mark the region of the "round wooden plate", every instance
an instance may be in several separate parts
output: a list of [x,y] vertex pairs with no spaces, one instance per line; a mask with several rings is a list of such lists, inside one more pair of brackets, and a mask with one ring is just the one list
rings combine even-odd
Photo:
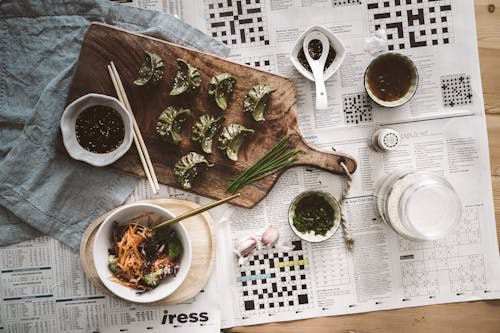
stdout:
[[[171,295],[157,302],[148,304],[163,305],[177,304],[193,298],[206,284],[214,266],[216,245],[216,240],[212,217],[206,211],[204,213],[188,218],[181,222],[188,232],[192,246],[192,262],[187,277],[178,289]],[[113,297],[117,297],[108,290],[100,280],[94,265],[93,256],[93,245],[95,234],[98,228],[103,221],[112,211],[110,211],[96,219],[91,223],[83,234],[80,249],[80,256],[83,269],[86,275],[97,288],[104,293]],[[199,207],[199,205],[193,202],[174,199],[155,199],[142,201],[145,202],[159,205],[169,210],[176,215],[178,215],[186,211]]]

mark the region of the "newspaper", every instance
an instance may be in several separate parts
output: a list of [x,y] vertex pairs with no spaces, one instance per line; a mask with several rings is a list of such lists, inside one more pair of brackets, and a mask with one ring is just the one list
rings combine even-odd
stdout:
[[[498,298],[500,294],[500,264],[493,207],[487,138],[477,49],[473,1],[301,0],[245,1],[207,0],[203,1],[183,1],[183,11],[176,14],[232,47],[232,60],[290,77],[296,85],[298,122],[302,133],[309,143],[326,150],[335,149],[354,156],[359,165],[344,208],[355,239],[355,251],[347,252],[340,229],[331,240],[318,244],[305,243],[294,236],[288,225],[288,207],[294,196],[306,189],[319,189],[330,192],[339,198],[346,179],[312,168],[295,168],[284,173],[266,198],[253,209],[235,208],[220,230],[225,247],[218,252],[218,273],[225,288],[220,291],[225,306],[222,313],[222,327],[242,325],[442,303]],[[409,241],[399,236],[383,223],[374,211],[372,194],[377,181],[384,175],[398,169],[426,170],[446,177],[458,192],[463,204],[463,219],[455,231],[443,240],[428,242]],[[389,49],[409,56],[416,64],[420,78],[416,94],[409,103],[394,109],[383,109],[369,100],[363,85],[364,70],[373,57],[365,49],[366,39],[380,28],[386,29]],[[337,35],[345,44],[347,55],[339,71],[326,83],[329,109],[315,110],[315,85],[302,76],[290,62],[290,52],[300,34],[312,25],[321,25]],[[240,267],[231,249],[240,237],[261,233],[270,223],[280,228],[282,241],[290,246],[292,250],[269,249],[255,253]],[[370,147],[370,135],[379,127],[391,127],[402,135],[401,147],[390,153],[378,153]]]
[[[33,332],[38,333],[72,332],[93,333],[132,332],[161,332],[175,328],[177,332],[220,332],[221,314],[218,301],[216,279],[211,277],[203,290],[194,298],[182,304],[171,306],[152,306],[130,303],[101,293],[86,277],[81,266],[79,253],[72,250],[64,244],[50,237],[42,237],[34,240],[0,248],[0,332],[19,333]],[[200,202],[200,198],[187,193],[161,186],[160,193],[162,198],[168,197]],[[153,198],[146,189],[148,185],[146,181],[141,181],[128,200],[133,201]]]
[[[346,250],[340,229],[329,241],[318,244],[306,243],[295,237],[287,224],[287,209],[294,196],[307,189],[322,189],[339,198],[346,179],[313,168],[299,167],[285,172],[266,198],[253,209],[224,207],[211,212],[217,222],[218,245],[216,270],[203,292],[186,304],[164,307],[151,307],[126,303],[103,295],[84,277],[77,254],[55,240],[45,237],[0,249],[0,287],[1,293],[0,332],[154,332],[176,327],[179,332],[214,332],[223,327],[452,302],[500,298],[500,265],[493,208],[487,140],[476,39],[473,3],[469,1],[297,0],[187,0],[123,0],[128,4],[172,13],[231,46],[233,60],[291,77],[297,87],[297,107],[299,127],[307,141],[319,148],[339,150],[355,157],[359,164],[345,209],[356,242],[353,253]],[[445,176],[457,190],[463,203],[463,220],[455,231],[442,241],[416,242],[399,237],[375,215],[372,195],[376,182],[385,174],[400,168],[430,171]],[[364,71],[372,56],[365,51],[365,39],[379,27],[386,27],[392,49],[411,57],[418,67],[420,82],[415,96],[407,105],[394,109],[382,109],[368,100],[362,83]],[[288,57],[297,37],[312,24],[324,26],[341,38],[347,48],[347,56],[338,73],[326,82],[329,108],[321,111],[314,110],[314,85],[295,70]],[[240,267],[232,251],[234,243],[243,236],[259,234],[271,223],[280,229],[282,242],[289,249],[277,248],[256,252]],[[368,146],[371,133],[382,125],[394,128],[403,136],[401,146],[392,153],[377,153]],[[159,197],[181,198],[204,203],[205,199],[163,186]],[[148,192],[146,182],[141,182],[129,200],[156,198]],[[198,322],[182,323],[180,314],[196,317]]]

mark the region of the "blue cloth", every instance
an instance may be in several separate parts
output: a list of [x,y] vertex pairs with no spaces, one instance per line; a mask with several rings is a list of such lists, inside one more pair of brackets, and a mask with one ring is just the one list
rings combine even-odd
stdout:
[[73,160],[55,148],[60,118],[64,108],[68,91],[85,32],[91,21],[98,21],[147,34],[173,42],[226,57],[229,51],[227,47],[172,16],[162,13],[116,4],[109,1],[73,0],[15,0],[11,1],[0,1],[0,245],[17,242],[41,235],[51,235],[73,248],[78,248],[83,231],[92,220],[122,203],[134,188],[138,178],[118,172],[111,168],[98,168]]

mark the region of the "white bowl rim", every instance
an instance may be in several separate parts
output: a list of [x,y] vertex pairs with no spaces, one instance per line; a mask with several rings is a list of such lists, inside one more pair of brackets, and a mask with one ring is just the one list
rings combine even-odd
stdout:
[[[78,98],[66,107],[61,117],[60,126],[64,145],[68,153],[73,159],[83,161],[97,167],[105,166],[113,163],[125,154],[129,149],[133,140],[133,118],[120,101],[113,97],[101,94],[93,93],[89,93]],[[125,130],[123,142],[114,150],[108,153],[93,153],[83,148],[77,141],[75,127],[76,119],[81,112],[87,108],[96,105],[102,105],[110,107],[119,113],[123,122]]]
[[298,59],[298,54],[303,45],[303,40],[307,34],[313,31],[319,31],[325,34],[328,38],[332,47],[333,47],[336,52],[336,56],[334,60],[327,69],[324,73],[324,81],[328,80],[335,72],[337,72],[344,60],[346,55],[346,50],[344,45],[342,41],[334,34],[321,26],[311,26],[302,33],[298,38],[292,50],[290,57],[293,64],[298,71],[305,77],[311,81],[315,82],[313,74],[304,68]]
[[[333,195],[327,192],[318,190],[308,190],[298,194],[292,201],[289,208],[288,215],[288,221],[291,228],[294,233],[300,238],[305,241],[313,243],[317,243],[325,241],[331,238],[337,231],[340,225],[340,215],[341,211],[340,209],[340,205]],[[336,204],[338,216],[334,222],[334,226],[323,236],[310,233],[303,233],[297,230],[293,224],[293,213],[292,208],[297,201],[302,198],[313,193],[315,193],[326,197]]]
[[[111,286],[119,284],[108,279],[112,274],[108,271],[107,275],[103,275],[103,271],[98,269],[97,264],[95,268],[100,280],[111,293],[124,300],[136,303],[143,303],[141,304],[156,302],[169,296],[177,290],[182,284],[188,275],[192,261],[192,246],[189,234],[181,221],[175,224],[186,236],[187,248],[182,248],[186,256],[182,264],[186,269],[178,273],[173,280],[161,282],[154,290],[161,290],[162,286],[165,288],[175,282],[176,286],[168,293],[163,293],[155,297],[151,297],[151,291],[141,295],[135,295],[131,297],[115,292]],[[96,261],[95,259],[98,254],[97,245],[97,241],[103,232],[104,225],[112,222],[112,218],[118,213],[124,210],[135,207],[144,207],[145,210],[150,209],[160,211],[164,214],[172,218],[176,216],[167,209],[155,204],[143,202],[135,202],[120,206],[111,212],[103,221],[99,226],[94,237],[93,252],[94,265]],[[109,242],[109,236],[105,238]],[[106,258],[108,257],[108,253],[106,253]],[[105,248],[109,248],[109,244]]]

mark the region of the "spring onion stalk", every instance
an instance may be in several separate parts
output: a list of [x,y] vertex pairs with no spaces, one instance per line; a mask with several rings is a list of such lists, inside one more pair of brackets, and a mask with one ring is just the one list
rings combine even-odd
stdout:
[[239,176],[226,188],[228,192],[233,193],[245,186],[251,183],[269,176],[290,165],[298,160],[297,154],[301,152],[300,150],[294,150],[286,152],[290,146],[287,143],[289,137],[284,137],[262,157],[254,164],[245,171]]

